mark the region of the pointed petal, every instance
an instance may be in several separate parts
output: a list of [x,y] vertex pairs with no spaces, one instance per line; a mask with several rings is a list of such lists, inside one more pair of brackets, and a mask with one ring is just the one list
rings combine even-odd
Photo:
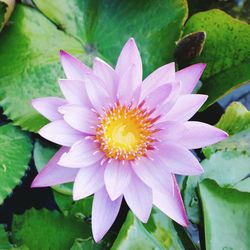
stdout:
[[127,104],[131,102],[134,92],[140,85],[141,83],[141,81],[136,73],[136,68],[134,64],[133,63],[127,70],[120,78],[117,95],[120,102],[120,103],[125,104],[123,103]]
[[77,141],[83,138],[84,134],[76,130],[71,127],[63,120],[58,120],[50,123],[46,125],[42,128],[40,129],[39,134],[44,138],[60,145],[67,146],[71,146]]
[[64,110],[64,115],[63,117],[66,122],[73,128],[79,131],[90,134],[95,134],[96,132],[96,126],[98,121],[97,116],[97,114],[92,111],[88,108],[71,105],[72,106],[67,106]]
[[158,192],[155,190],[153,190],[153,204],[157,207],[168,216],[178,223],[182,225],[182,226],[186,226],[188,225],[188,221],[183,203],[178,186],[174,177],[174,192],[169,192],[168,190],[164,193]]
[[133,212],[142,222],[146,223],[148,220],[152,207],[152,190],[139,179],[136,174],[132,174],[130,182],[124,192],[124,197],[128,205]]
[[169,144],[161,145],[160,147],[160,151],[158,155],[158,156],[163,163],[163,167],[164,166],[171,172],[176,174],[185,175],[194,175],[201,174],[204,172],[199,162],[193,154],[188,150],[184,147],[179,145],[173,144],[167,143]]
[[90,107],[92,106],[88,97],[85,86],[84,82],[79,80],[72,80],[60,79],[59,81],[59,85],[62,92],[66,99],[69,104],[73,104],[83,106]]
[[128,68],[129,68],[133,65],[135,65],[136,71],[135,69],[136,79],[142,80],[142,64],[140,54],[134,39],[132,38],[130,38],[124,46],[122,50],[118,59],[117,64],[115,69],[118,74],[120,77],[124,75]]
[[174,63],[170,63],[159,68],[152,73],[144,80],[142,84],[143,88],[142,89],[142,93],[141,100],[142,100],[153,91],[160,86],[167,83],[171,83],[171,82],[175,81],[175,65]]
[[[165,167],[163,166],[162,162],[158,160],[157,155],[154,159],[149,159],[145,157],[141,159],[133,164],[133,169],[134,171],[141,180],[147,185],[153,189],[164,192],[166,189],[173,190],[173,182],[172,175],[169,170]],[[153,156],[151,153],[150,157]]]
[[180,138],[182,138],[187,129],[184,125],[184,124],[179,122],[173,121],[167,121],[165,122],[161,122],[155,125],[154,127],[157,129],[159,129],[159,131],[155,133],[155,137],[159,140],[165,142],[163,141],[170,142],[168,141],[173,142],[180,141]]
[[172,85],[170,84],[163,84],[150,93],[145,99],[146,103],[145,104],[149,109],[153,109],[157,107],[163,103],[170,95],[172,90]]
[[181,94],[191,94],[194,89],[196,86],[206,66],[206,64],[200,63],[199,64],[195,64],[185,68],[179,71],[177,71],[175,75],[176,79],[176,80],[181,81]]
[[93,65],[93,72],[103,81],[105,85],[105,89],[107,89],[107,91],[113,98],[115,100],[117,92],[118,82],[118,76],[116,72],[112,67],[102,60],[100,58],[96,57],[94,60]]
[[113,103],[112,100],[112,99],[109,95],[109,94],[105,88],[105,85],[101,79],[92,74],[89,74],[85,76],[84,80],[86,88],[87,93],[90,100],[94,108],[99,114],[103,113],[103,109],[105,109],[109,104]]
[[41,98],[33,99],[32,102],[32,106],[40,113],[49,120],[52,121],[62,119],[62,115],[58,112],[58,108],[61,106],[66,104],[66,102],[64,99],[56,97],[44,97],[46,98]]
[[99,149],[96,143],[95,144],[92,140],[82,139],[81,140],[76,142],[70,149],[68,153],[64,153],[61,157],[58,163],[60,165],[65,167],[74,168],[80,168],[88,166],[93,164],[100,160],[103,156],[102,152],[98,151]]
[[105,167],[100,165],[100,163],[97,163],[90,166],[86,167],[80,169],[75,179],[73,190],[73,199],[75,200],[79,200],[91,195],[99,190],[103,187],[104,183],[104,173]]
[[155,122],[157,123],[162,122],[164,121],[164,117],[172,108],[175,104],[177,99],[178,99],[180,91],[180,82],[175,82],[175,81],[171,83],[172,89],[169,95],[163,102],[160,106],[156,108],[155,112],[152,114],[155,116],[160,116],[160,118]]
[[107,232],[114,222],[118,214],[121,204],[122,200],[122,196],[113,201],[109,198],[107,191],[103,188],[97,192],[94,196],[93,204],[92,209],[92,228],[93,236],[96,242],[99,242]]
[[204,147],[218,142],[224,140],[228,137],[228,134],[220,129],[219,129],[215,127],[201,122],[190,121],[183,124],[185,125],[187,130],[185,132],[180,140],[180,143],[185,147],[189,149],[195,149]]
[[170,111],[165,115],[163,119],[165,120],[180,121],[186,121],[190,119],[200,108],[205,102],[206,101],[208,96],[206,95],[194,94],[191,94],[187,95],[183,95],[179,96],[179,97],[174,105]]
[[107,191],[111,199],[111,200],[115,200],[121,195],[122,195],[125,189],[129,183],[131,178],[131,167],[130,163],[126,162],[122,163],[121,161],[116,161],[114,160],[107,164],[104,176],[104,179]]
[[62,50],[60,52],[61,63],[64,70],[65,74],[68,79],[77,80],[82,80],[85,74],[91,72],[90,68],[86,66],[86,65],[76,58],[68,53]]
[[66,147],[61,147],[61,148],[50,160],[47,164],[39,173],[33,181],[31,186],[32,188],[37,187],[43,187],[52,186],[65,183],[74,181],[79,169],[71,169],[59,166],[57,163],[63,153],[67,152],[70,149]]

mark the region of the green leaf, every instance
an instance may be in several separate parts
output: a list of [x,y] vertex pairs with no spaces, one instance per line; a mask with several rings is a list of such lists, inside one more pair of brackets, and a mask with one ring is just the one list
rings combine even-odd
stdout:
[[[202,160],[202,165],[205,171],[203,175],[199,176],[191,176],[187,178],[184,187],[183,194],[183,198],[185,206],[187,211],[188,217],[193,223],[198,224],[200,221],[200,206],[199,199],[196,188],[200,182],[206,179],[210,179],[216,181],[217,184],[222,187],[229,188],[242,189],[240,184],[243,179],[247,177],[250,172],[250,167],[249,163],[250,161],[250,157],[239,152],[235,151],[222,151],[214,153],[209,159]],[[250,192],[250,187],[248,190],[246,185],[242,186],[246,192]]]
[[91,196],[78,201],[73,201],[72,196],[67,195],[54,191],[54,194],[55,200],[59,208],[63,213],[63,214],[68,215],[75,216],[81,218],[85,218],[91,216],[92,206],[93,197]]
[[248,24],[233,18],[220,10],[211,10],[204,12],[198,13],[192,16],[187,23],[184,29],[184,36],[191,33],[201,31],[206,32],[206,41],[202,52],[200,56],[196,58],[193,62],[202,62],[208,64],[202,78],[203,85],[200,90],[200,93],[206,93],[209,97],[203,109],[210,105],[223,96],[227,94],[236,88],[250,81],[250,46],[249,48],[250,40],[250,27]]
[[174,42],[179,39],[182,26],[187,17],[187,4],[185,0],[151,0],[146,3],[142,0],[138,1],[116,1],[104,0],[100,1],[80,0],[57,0],[53,1],[43,0],[34,2],[45,16],[34,9],[18,4],[11,18],[11,25],[0,36],[0,62],[1,66],[0,73],[0,104],[3,108],[6,115],[18,125],[27,130],[36,131],[48,122],[31,107],[31,100],[36,97],[53,96],[60,96],[57,84],[57,79],[64,76],[59,61],[59,49],[63,49],[82,59],[89,64],[91,58],[96,54],[114,64],[122,47],[129,37],[135,37],[143,58],[145,75],[162,65],[173,60],[173,54],[176,46]]
[[249,225],[250,217],[250,194],[237,191],[237,190],[228,189],[219,187],[216,183],[210,180],[205,180],[199,186],[199,190],[202,202],[203,212],[204,216],[206,249],[250,249],[250,240],[249,236],[250,232],[250,223]]
[[82,40],[86,50],[92,53],[98,53],[114,65],[122,47],[129,37],[134,37],[140,50],[144,64],[144,71],[145,75],[162,65],[173,60],[173,54],[176,46],[175,43],[179,38],[181,29],[187,17],[187,4],[185,0],[149,0],[146,4],[144,0],[135,1],[131,0],[127,1],[94,0],[75,0],[71,1],[63,0],[57,0],[53,1],[47,0],[34,0],[34,2],[41,11],[66,32]]
[[76,55],[84,54],[81,44],[77,41],[56,28],[51,22],[36,10],[29,7],[18,4],[14,11],[11,19],[11,23],[0,35],[0,62],[1,66],[0,73],[0,105],[4,108],[4,113],[18,125],[25,129],[32,131],[36,131],[42,126],[47,123],[47,120],[37,113],[31,106],[31,100],[36,97],[51,96],[59,96],[59,89],[57,85],[57,79],[64,76],[59,61],[59,50],[64,49]]
[[228,139],[203,149],[203,152],[208,159],[214,152],[224,150],[236,150],[240,152],[247,152],[250,156],[250,113],[242,104],[237,102],[232,102],[234,103],[230,104],[226,110],[225,114],[221,117],[220,121],[216,125],[217,127],[227,132],[230,136]]
[[12,246],[9,241],[8,237],[8,233],[5,230],[3,225],[0,225],[0,249],[4,250],[5,249],[10,249]]
[[129,211],[127,218],[120,231],[116,240],[113,245],[111,249],[114,250],[133,249],[137,250],[144,249],[142,250],[157,249],[174,249],[178,250],[185,249],[196,249],[191,240],[188,241],[188,245],[184,245],[179,237],[171,219],[170,219],[158,209],[154,208],[147,224],[143,224]]
[[31,209],[27,211],[22,215],[16,215],[14,216],[12,228],[13,228],[13,240],[17,245],[24,244],[30,249],[42,250],[46,249],[61,250],[68,250],[73,245],[75,238],[90,238],[91,232],[90,225],[81,221],[77,221],[74,217],[66,217],[56,211],[52,212],[44,209],[40,210]]
[[117,238],[114,243],[111,249],[112,250],[122,250],[133,249],[138,250],[142,249],[146,250],[157,249],[162,250],[164,249],[160,243],[152,236],[147,231],[140,221],[130,212],[129,211],[127,218],[120,231]]
[[100,250],[109,249],[107,248],[103,248],[105,247],[101,244],[96,244],[93,240],[92,238],[84,239],[79,239],[81,238],[77,239],[76,239],[73,245],[70,249],[71,250]]
[[232,102],[227,108],[225,112],[220,119],[216,126],[217,127],[225,131],[230,135],[233,135],[242,131],[246,129],[250,128],[250,112],[246,109],[244,105],[239,102]]
[[13,189],[21,182],[21,178],[24,176],[26,169],[27,171],[29,161],[31,156],[32,146],[31,141],[27,134],[23,132],[18,128],[11,125],[10,123],[6,125],[0,126],[0,184],[1,182],[0,191],[0,204],[2,204],[4,200],[8,195],[12,193]]

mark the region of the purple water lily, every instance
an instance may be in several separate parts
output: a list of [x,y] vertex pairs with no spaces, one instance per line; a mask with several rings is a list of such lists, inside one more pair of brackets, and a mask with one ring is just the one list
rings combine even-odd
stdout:
[[61,60],[67,79],[59,80],[61,90],[65,98],[51,97],[39,98],[32,101],[33,107],[51,121],[39,131],[40,135],[46,139],[62,146],[59,150],[33,181],[32,187],[40,187],[51,186],[63,183],[74,182],[73,193],[73,199],[78,200],[94,194],[92,213],[92,230],[95,241],[100,241],[113,223],[119,211],[123,197],[136,216],[143,222],[147,222],[153,204],[166,214],[181,225],[186,226],[188,222],[182,200],[174,174],[189,175],[197,175],[203,172],[201,165],[195,157],[189,150],[207,146],[225,139],[227,135],[224,131],[204,123],[193,121],[188,121],[199,109],[207,99],[207,95],[191,94],[205,68],[205,64],[196,64],[176,72],[174,63],[167,64],[157,69],[144,80],[142,80],[142,64],[140,55],[134,39],[130,38],[124,46],[118,59],[115,70],[101,59],[96,58],[91,69],[66,52],[61,51]]

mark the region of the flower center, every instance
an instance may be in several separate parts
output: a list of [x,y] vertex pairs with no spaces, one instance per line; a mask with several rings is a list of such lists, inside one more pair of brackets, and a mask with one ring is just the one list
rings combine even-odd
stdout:
[[97,128],[96,136],[96,140],[100,143],[100,149],[105,153],[108,158],[112,158],[120,160],[133,160],[145,156],[147,151],[153,148],[152,145],[155,140],[152,136],[156,130],[152,127],[155,120],[149,117],[152,112],[148,112],[146,109],[142,109],[142,104],[135,108],[132,108],[132,105],[128,106],[117,104],[115,106],[106,111],[105,114],[99,117],[100,122]]

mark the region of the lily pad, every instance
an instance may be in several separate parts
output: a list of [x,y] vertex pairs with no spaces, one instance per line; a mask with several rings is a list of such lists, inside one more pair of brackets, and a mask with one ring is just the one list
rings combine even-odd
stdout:
[[200,200],[197,191],[198,184],[204,180],[208,179],[213,180],[220,186],[225,188],[244,189],[245,192],[250,192],[250,185],[241,184],[250,172],[250,157],[241,153],[237,151],[220,151],[211,155],[210,159],[205,159],[202,163],[205,173],[200,176],[190,176],[186,179],[184,187],[182,192],[185,206],[187,211],[188,217],[193,223],[198,224],[200,221],[201,216],[200,205]]
[[78,221],[74,218],[70,217],[66,217],[56,211],[52,212],[44,209],[40,210],[30,209],[32,210],[27,211],[22,215],[15,215],[14,217],[12,226],[13,238],[15,244],[20,245],[24,244],[30,249],[42,250],[46,249],[61,250],[68,250],[73,244],[76,238],[84,237],[89,238],[91,233],[90,225],[81,221]]
[[250,232],[250,223],[249,225],[250,217],[250,194],[231,189],[219,187],[216,183],[210,180],[204,180],[199,186],[199,190],[202,202],[205,230],[205,237],[206,249],[250,249],[250,240],[249,236]]
[[158,209],[154,208],[147,224],[143,224],[129,211],[127,218],[120,231],[116,240],[113,245],[111,249],[113,250],[134,249],[140,250],[141,249],[146,250],[157,249],[161,250],[168,249],[179,249],[177,250],[186,249],[196,249],[190,239],[189,244],[184,246],[174,226],[172,221]]
[[19,4],[18,3],[11,17],[10,23],[0,35],[0,62],[1,66],[0,73],[0,104],[3,108],[5,113],[15,124],[20,125],[23,129],[27,129],[31,131],[36,131],[42,126],[47,123],[47,120],[37,113],[31,106],[31,99],[46,96],[59,96],[60,94],[57,84],[57,79],[64,76],[59,61],[59,50],[64,49],[78,56],[84,54],[81,44],[76,40],[59,30],[41,14],[35,9]]
[[187,22],[184,29],[184,36],[194,32],[200,32],[202,31],[206,33],[206,41],[200,56],[196,57],[197,58],[191,62],[202,62],[207,64],[206,69],[201,79],[203,84],[199,92],[207,94],[209,97],[203,109],[204,109],[216,101],[236,88],[250,81],[250,46],[249,48],[250,40],[250,27],[248,24],[238,20],[219,10],[215,9],[195,14]]
[[31,157],[32,145],[31,141],[28,135],[24,132],[10,124],[0,126],[0,153],[1,151],[0,158],[0,184],[1,182],[0,191],[0,204],[2,204],[5,198],[12,193],[13,189],[21,182],[21,178],[23,177],[25,173],[28,168],[29,161]]

